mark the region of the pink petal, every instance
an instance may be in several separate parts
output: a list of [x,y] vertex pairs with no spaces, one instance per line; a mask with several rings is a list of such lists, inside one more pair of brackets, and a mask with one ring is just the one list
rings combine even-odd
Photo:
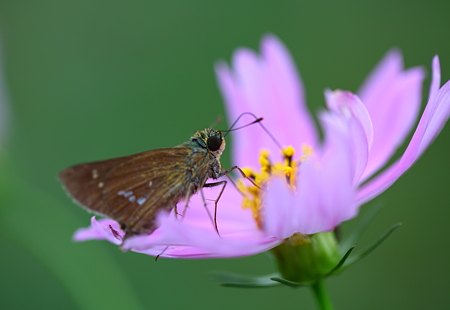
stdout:
[[362,101],[366,106],[372,120],[374,131],[374,141],[369,156],[367,168],[363,176],[362,180],[366,179],[379,169],[384,166],[404,140],[411,130],[419,113],[421,101],[422,84],[424,77],[424,73],[422,68],[414,68],[407,70],[403,70],[402,55],[396,50],[391,50],[384,58],[367,80],[359,93]]
[[437,55],[433,60],[433,72],[429,100],[416,130],[405,152],[401,158],[382,173],[366,184],[361,188],[358,194],[358,199],[360,203],[367,202],[383,192],[390,186],[415,162],[434,139],[444,126],[450,115],[450,81],[446,83],[443,87],[439,89],[440,79],[440,72],[439,61]]
[[[251,112],[257,116],[264,118],[264,124],[283,146],[292,145],[300,146],[305,143],[315,146],[317,142],[317,135],[314,124],[305,104],[302,83],[296,71],[293,61],[285,47],[276,37],[269,35],[263,38],[261,46],[261,57],[248,49],[238,49],[233,58],[233,72],[225,63],[219,63],[216,67],[218,82],[226,104],[229,120],[233,121],[244,112]],[[257,124],[238,131],[234,133],[239,138],[233,139],[233,162],[237,165],[243,167],[247,166],[258,167],[259,152],[263,148],[270,150],[274,160],[279,160],[276,156],[280,154],[279,148],[271,139]],[[238,124],[244,124],[254,120],[249,117],[245,117]]]
[[[159,228],[150,235],[132,237],[124,241],[121,248],[155,256],[178,258],[205,258],[246,256],[266,251],[282,241],[272,237],[266,237],[261,230],[257,227],[250,210],[242,210],[241,205],[241,194],[231,186],[225,190],[219,202],[217,220],[221,236],[219,237],[214,229],[214,225],[204,207],[201,195],[194,195],[191,199],[184,218],[175,219],[174,213],[168,214],[162,211],[158,216]],[[122,241],[118,239],[117,232],[123,236],[124,232],[120,231],[118,223],[109,219],[102,219],[98,221],[93,216],[90,227],[79,229],[74,236],[74,241],[82,241],[94,239],[105,239],[120,246]],[[213,200],[216,200],[221,189],[219,186],[211,189],[204,189],[206,199],[210,214],[213,214],[214,204]],[[183,211],[180,203],[179,212]]]
[[294,193],[290,190],[288,188],[284,181],[279,178],[274,178],[270,183],[265,196],[265,206],[263,210],[264,220],[264,230],[267,236],[273,236],[279,239],[284,239],[290,237],[297,231],[298,227],[296,227],[294,211],[299,207]]
[[354,177],[353,178],[355,186],[360,180],[360,178],[366,168],[369,152],[373,139],[373,129],[371,120],[368,112],[364,105],[357,96],[347,91],[340,91],[326,91],[325,95],[328,108],[338,114],[349,123],[351,139],[351,144],[353,156],[352,161],[353,165],[352,169]]
[[[224,257],[236,257],[250,255],[267,250],[279,243],[278,239],[266,237],[257,227],[250,210],[241,209],[242,196],[236,189],[230,186],[219,201],[217,219],[220,236],[218,236],[213,224],[203,206],[202,200],[200,195],[193,196],[189,203],[189,207],[184,218],[177,220],[173,214],[168,215],[161,213],[158,218],[160,227],[149,236],[137,236],[126,240],[123,245],[123,249],[164,257],[203,258]],[[213,188],[205,192],[211,215],[215,204],[211,201],[217,198],[220,188]]]
[[[254,230],[246,234],[243,231],[236,234],[221,233],[220,238],[216,232],[205,228],[199,228],[184,224],[174,225],[173,222],[166,222],[162,221],[160,229],[159,239],[158,235],[142,236],[133,237],[125,241],[123,248],[151,255],[158,255],[165,257],[202,258],[231,257],[237,257],[250,255],[266,251],[281,242],[273,238],[265,238],[260,231]],[[161,246],[167,246],[166,251],[161,251]]]
[[[206,227],[198,227],[194,226],[189,223],[177,223],[170,220],[170,217],[165,217],[161,219],[161,226],[158,231],[149,236],[139,236],[131,238],[125,241],[123,248],[151,255],[159,255],[163,257],[204,258],[227,257],[237,257],[255,254],[269,249],[280,242],[274,238],[265,238],[259,230],[236,230],[232,232],[221,232],[220,236],[213,230]],[[162,246],[168,247],[161,252]]]
[[281,180],[276,179],[272,181],[267,191],[263,213],[264,219],[264,229],[267,235],[279,238],[285,238],[297,232],[307,234],[330,231],[342,222],[355,216],[358,208],[354,201],[355,192],[353,184],[353,175],[351,171],[351,164],[352,154],[351,139],[348,122],[337,115],[328,113],[322,116],[326,138],[323,149],[318,151],[320,159],[312,159],[301,164],[297,185],[298,190],[294,193],[288,190]]
[[355,216],[359,206],[355,202],[355,189],[353,185],[352,160],[353,157],[351,143],[350,127],[348,122],[337,115],[329,113],[322,113],[321,118],[324,128],[325,140],[320,162],[318,167],[314,162],[306,162],[302,164],[298,183],[299,193],[299,204],[301,207],[297,214],[299,232],[308,234],[313,233],[329,231],[333,229],[342,222]]

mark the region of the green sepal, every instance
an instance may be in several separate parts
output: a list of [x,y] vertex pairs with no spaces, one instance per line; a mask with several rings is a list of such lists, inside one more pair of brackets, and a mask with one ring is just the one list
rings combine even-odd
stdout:
[[213,280],[218,281],[219,285],[228,287],[251,288],[263,288],[277,286],[281,283],[272,280],[272,278],[276,278],[280,275],[277,273],[261,276],[253,276],[236,274],[219,271],[211,271],[210,274]]
[[371,245],[360,251],[346,261],[339,271],[342,271],[360,260],[365,257],[378,247],[383,241],[395,231],[398,227],[402,225],[402,223],[397,223],[394,225],[384,234],[377,240],[371,244]]
[[[291,281],[278,277],[272,277],[271,280],[275,281],[290,287],[295,288],[303,286],[309,286],[314,284],[316,282],[308,282],[303,283]],[[327,274],[322,277],[325,278],[336,273],[339,273],[341,268],[347,260],[352,251],[354,250],[356,246],[354,246],[349,249],[348,250],[336,266],[330,271]]]
[[342,253],[351,247],[354,246],[364,232],[384,205],[384,202],[377,202],[373,207],[369,209],[355,228],[352,232],[346,239],[341,242],[340,247]]
[[354,250],[356,246],[351,246],[353,247],[350,247],[342,258],[336,266],[324,276],[325,278],[331,275],[336,274],[341,272],[341,269],[344,265],[352,251]]
[[293,288],[297,288],[303,286],[312,285],[313,283],[314,282],[303,283],[286,280],[286,279],[278,277],[271,277],[273,278],[269,278],[273,281],[275,281],[279,283]]

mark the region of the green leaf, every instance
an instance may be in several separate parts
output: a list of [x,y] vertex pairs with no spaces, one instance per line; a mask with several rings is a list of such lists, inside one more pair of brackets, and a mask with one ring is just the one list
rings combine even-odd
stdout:
[[369,254],[374,250],[389,236],[399,227],[403,224],[402,223],[398,223],[393,226],[384,234],[377,240],[369,246],[366,248],[357,253],[353,256],[347,260],[347,261],[341,269],[342,270],[346,269],[347,268],[353,264],[357,262]]
[[341,252],[346,251],[351,247],[354,246],[361,236],[384,205],[384,202],[377,202],[368,210],[359,223],[352,232],[347,238],[347,239],[342,242],[340,248],[341,248]]
[[218,271],[211,271],[210,274],[213,280],[218,281],[219,285],[229,287],[252,288],[261,288],[272,287],[280,284],[271,280],[274,277],[278,276],[278,273],[275,273],[263,276],[254,276],[235,274],[226,272]]

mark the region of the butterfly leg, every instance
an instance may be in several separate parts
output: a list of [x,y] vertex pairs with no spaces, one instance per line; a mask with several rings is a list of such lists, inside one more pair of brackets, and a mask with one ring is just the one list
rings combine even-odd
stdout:
[[176,220],[178,221],[178,216],[184,217],[186,213],[191,195],[190,190],[186,195],[185,202],[186,200],[185,204],[182,214],[178,213],[178,209],[177,204],[175,204],[174,209],[174,215]]
[[178,215],[180,215],[178,212],[177,204],[175,204],[174,209],[174,216],[176,221],[178,221]]
[[227,184],[227,181],[219,181],[221,182],[208,183],[204,184],[203,188],[204,187],[214,187],[218,186],[223,185],[223,186],[216,200],[215,199],[214,218],[214,226],[216,231],[220,238],[220,234],[218,229],[217,220],[217,210],[218,202],[220,199],[224,191]]
[[186,196],[185,201],[186,201],[185,204],[183,212],[181,215],[183,217],[185,216],[188,206],[191,195],[191,192],[189,191]]
[[255,186],[260,189],[263,190],[260,186],[257,185],[253,179],[249,177],[243,172],[241,168],[237,166],[234,166],[226,170],[221,172],[219,176],[219,177],[223,176],[227,176],[231,171],[235,170],[239,171],[242,176],[243,177],[248,180]]
[[161,255],[170,247],[168,246],[167,246],[159,253],[161,254],[158,254],[155,258],[155,263]]
[[210,220],[214,227],[214,221],[208,208],[207,209],[207,205],[206,198],[205,197],[202,189],[200,189],[200,193],[202,198],[203,204],[206,211]]
[[239,193],[243,196],[246,196],[246,193],[242,192],[241,188],[240,190],[239,188],[234,180],[228,175],[225,176],[228,178],[228,179]]
[[174,209],[174,216],[176,221],[180,221],[182,220],[178,218],[180,217],[183,218],[186,212],[187,204],[185,206],[182,213],[180,213],[178,212],[178,208],[177,204],[175,204]]

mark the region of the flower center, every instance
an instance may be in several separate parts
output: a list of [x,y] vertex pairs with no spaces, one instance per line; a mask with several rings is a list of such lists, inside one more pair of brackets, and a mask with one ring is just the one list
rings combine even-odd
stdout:
[[275,176],[282,177],[285,181],[286,185],[292,190],[296,190],[296,180],[298,175],[298,171],[301,163],[309,159],[313,153],[313,148],[308,145],[302,145],[302,156],[298,159],[294,159],[295,150],[291,145],[282,149],[282,161],[273,163],[271,162],[268,150],[261,150],[259,160],[260,170],[256,171],[250,168],[244,168],[242,169],[246,175],[254,180],[254,181],[259,187],[254,186],[253,184],[247,185],[250,182],[246,182],[242,179],[237,180],[237,187],[243,195],[242,208],[252,210],[252,214],[259,228],[262,228],[262,216],[261,212],[263,203],[263,196],[264,190],[271,178]]

